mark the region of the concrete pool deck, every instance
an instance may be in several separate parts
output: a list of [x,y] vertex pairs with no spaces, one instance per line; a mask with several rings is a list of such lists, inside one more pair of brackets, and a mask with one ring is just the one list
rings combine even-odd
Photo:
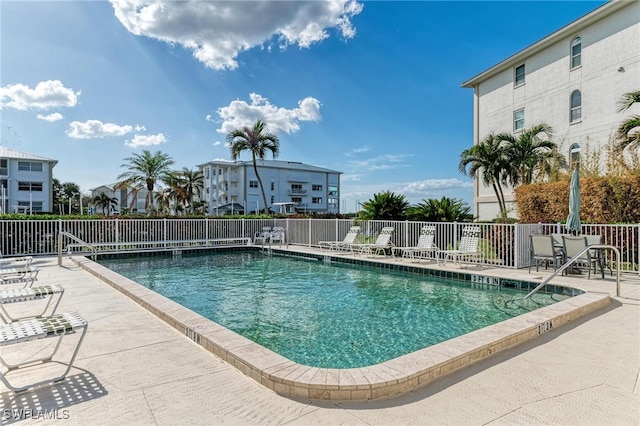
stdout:
[[[254,381],[226,362],[208,352],[126,297],[65,258],[62,267],[57,267],[56,258],[37,258],[34,263],[41,268],[38,283],[59,283],[67,289],[59,311],[78,310],[89,322],[89,331],[70,375],[64,382],[16,395],[1,387],[3,424],[26,418],[54,413],[68,424],[285,424],[486,424],[637,424],[640,420],[639,384],[640,358],[640,281],[637,275],[623,277],[621,298],[613,297],[609,306],[462,369],[439,378],[422,388],[396,398],[362,402],[335,402],[283,397]],[[560,276],[554,283],[565,283],[596,293],[615,294],[615,281],[608,276],[605,280]],[[525,270],[482,269],[482,273],[519,279],[528,275]],[[27,374],[37,378],[51,366]]]

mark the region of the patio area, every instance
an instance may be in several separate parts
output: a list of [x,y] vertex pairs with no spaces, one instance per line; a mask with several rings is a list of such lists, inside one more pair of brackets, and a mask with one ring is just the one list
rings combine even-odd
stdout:
[[[613,299],[609,306],[517,346],[439,379],[423,388],[392,399],[346,403],[286,398],[266,388],[193,342],[145,309],[65,257],[61,268],[54,257],[37,257],[33,263],[41,269],[38,284],[61,284],[67,289],[58,311],[78,311],[89,321],[89,329],[73,369],[66,381],[16,395],[0,385],[2,423],[64,420],[66,424],[364,424],[638,424],[640,420],[640,281],[637,275],[622,275],[621,297],[616,297],[615,281],[607,273],[606,280],[581,276],[558,277],[553,283],[567,283],[589,291],[610,293]],[[481,267],[482,274],[520,278],[528,275],[526,270]],[[59,366],[48,366],[28,373],[24,380],[38,377]],[[552,269],[531,275],[545,277]]]

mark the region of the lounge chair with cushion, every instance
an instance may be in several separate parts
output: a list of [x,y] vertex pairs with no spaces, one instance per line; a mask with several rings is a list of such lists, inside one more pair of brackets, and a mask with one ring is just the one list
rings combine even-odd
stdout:
[[337,251],[341,251],[348,250],[351,244],[354,244],[359,234],[360,230],[360,226],[351,226],[348,232],[342,241],[319,241],[318,243],[321,249],[327,249],[330,251],[334,250]]
[[349,247],[352,253],[363,253],[369,256],[373,256],[381,253],[386,254],[386,250],[389,249],[393,258],[395,258],[394,245],[391,238],[396,230],[392,227],[383,227],[373,244],[359,243],[351,244]]
[[438,248],[434,243],[436,226],[432,225],[426,225],[422,227],[416,246],[410,247],[394,247],[393,251],[398,251],[402,253],[402,258],[409,257],[412,262],[416,262],[423,258],[433,257]]
[[[58,285],[47,285],[28,288],[17,288],[0,290],[0,316],[5,323],[13,322],[27,318],[36,318],[44,316],[51,306],[51,310],[48,313],[49,316],[54,314],[59,304],[65,289]],[[29,301],[39,300],[42,299],[49,299],[40,312],[35,313],[31,310],[22,309],[17,311],[18,315],[9,313],[6,307],[6,305]]]
[[458,263],[462,268],[462,262],[466,259],[469,263],[469,259],[478,256],[479,242],[481,231],[480,226],[467,226],[463,228],[461,238],[457,249],[443,250],[439,250],[435,253],[438,257],[442,257],[444,265],[450,258],[454,263]]
[[[0,347],[51,338],[57,338],[58,340],[51,354],[47,356],[35,359],[29,358],[18,363],[8,363],[4,351],[0,353],[0,362],[7,370],[0,372],[0,379],[11,391],[20,392],[43,384],[62,381],[71,369],[87,330],[88,323],[79,314],[71,312],[59,314],[47,317],[26,320],[0,326]],[[34,368],[49,362],[58,362],[52,360],[60,347],[63,337],[74,334],[82,331],[72,355],[63,374],[59,376],[39,381],[34,383],[15,386],[9,382],[7,375],[13,371]],[[21,354],[23,351],[13,351],[12,355]]]

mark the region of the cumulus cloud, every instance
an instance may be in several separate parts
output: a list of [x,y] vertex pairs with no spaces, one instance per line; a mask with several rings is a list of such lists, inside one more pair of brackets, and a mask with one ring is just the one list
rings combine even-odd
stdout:
[[69,125],[69,129],[65,132],[70,137],[80,139],[84,139],[101,138],[126,135],[134,130],[134,127],[130,125],[121,126],[113,123],[104,123],[98,120],[88,120],[84,122],[73,121]]
[[37,118],[44,121],[53,122],[61,120],[64,118],[62,114],[58,113],[54,113],[47,115],[37,114]]
[[46,110],[51,108],[66,107],[73,107],[77,104],[80,91],[76,92],[69,88],[64,87],[61,81],[57,80],[40,81],[33,89],[26,85],[22,84],[16,84],[0,87],[0,109],[7,108],[11,108],[19,110]]
[[125,145],[134,148],[142,146],[153,146],[165,143],[167,140],[165,136],[161,133],[154,135],[143,135],[137,134],[130,140],[125,141]]
[[222,142],[218,141],[217,141],[213,143],[213,146],[218,146],[222,145]]
[[397,188],[398,192],[407,194],[424,195],[432,195],[450,190],[469,189],[474,187],[472,181],[463,180],[455,178],[449,178],[447,179],[430,179],[408,183]]
[[232,101],[228,106],[219,108],[217,111],[218,116],[223,120],[221,126],[217,131],[224,134],[228,133],[236,129],[248,126],[252,126],[257,120],[262,119],[266,124],[270,132],[277,133],[285,133],[289,134],[297,132],[300,128],[299,122],[304,121],[319,121],[321,118],[320,111],[320,102],[316,99],[312,97],[308,97],[298,102],[298,107],[291,109],[276,106],[270,103],[267,98],[255,93],[250,94],[251,104],[241,100]]
[[329,30],[336,29],[345,39],[354,38],[356,31],[350,20],[362,11],[363,5],[355,0],[291,1],[192,1],[132,0],[110,0],[117,18],[127,30],[136,35],[144,36],[171,44],[177,44],[193,52],[193,56],[208,67],[214,69],[234,69],[238,67],[237,57],[239,53],[267,44],[267,51],[271,50],[269,44],[275,41],[282,49],[294,44],[304,49],[329,37]]

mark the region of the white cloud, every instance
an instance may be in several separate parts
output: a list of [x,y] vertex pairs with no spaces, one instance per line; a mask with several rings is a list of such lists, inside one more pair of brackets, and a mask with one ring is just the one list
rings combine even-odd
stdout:
[[53,122],[61,120],[64,118],[62,114],[58,113],[54,113],[47,115],[37,114],[37,118],[44,121]]
[[252,126],[257,120],[262,119],[266,124],[269,131],[275,133],[285,133],[289,134],[297,132],[300,128],[299,121],[319,121],[321,118],[320,111],[320,102],[316,99],[312,97],[308,97],[298,102],[298,108],[288,109],[276,106],[270,103],[267,98],[255,93],[250,94],[251,103],[239,100],[232,101],[228,106],[219,108],[216,112],[223,121],[220,128],[216,131],[225,134],[237,129],[247,126]]
[[131,141],[125,141],[125,145],[133,148],[143,146],[152,146],[161,144],[167,142],[166,137],[161,133],[154,135],[141,135],[137,134],[133,137]]
[[38,83],[32,90],[29,86],[21,84],[16,84],[0,87],[0,109],[7,108],[11,108],[19,110],[46,110],[51,108],[64,107],[73,107],[77,104],[80,91],[76,92],[69,88],[67,88],[58,80],[49,80]]
[[212,69],[234,69],[238,67],[237,56],[244,51],[267,44],[267,51],[271,51],[269,43],[276,41],[282,49],[291,44],[304,48],[329,37],[329,29],[336,28],[344,38],[353,38],[356,32],[350,20],[362,11],[363,5],[354,0],[292,1],[182,1],[170,2],[158,0],[110,0],[117,18],[127,30],[134,34],[156,39],[171,44],[178,44],[193,52],[194,57]]
[[367,146],[366,145],[359,147],[355,148],[350,151],[346,152],[345,155],[350,156],[361,154],[365,152],[367,152],[371,149]]
[[208,121],[213,121],[213,119],[211,115],[209,113],[207,116],[206,114],[205,120]]
[[213,143],[213,146],[218,146],[222,145],[222,142],[218,141],[217,141]]
[[454,178],[449,178],[447,179],[429,179],[421,181],[413,182],[404,185],[398,188],[399,192],[407,194],[434,194],[442,191],[454,189],[468,189],[473,187],[473,182]]
[[65,133],[70,137],[80,139],[105,138],[105,137],[122,136],[133,131],[135,129],[130,125],[126,125],[122,126],[111,123],[104,123],[98,120],[88,120],[84,122],[74,121],[70,123],[69,128]]
[[411,154],[401,154],[397,155],[390,154],[386,154],[366,159],[348,161],[348,165],[351,170],[364,171],[374,171],[396,169],[399,167],[403,167],[405,159],[412,156]]

